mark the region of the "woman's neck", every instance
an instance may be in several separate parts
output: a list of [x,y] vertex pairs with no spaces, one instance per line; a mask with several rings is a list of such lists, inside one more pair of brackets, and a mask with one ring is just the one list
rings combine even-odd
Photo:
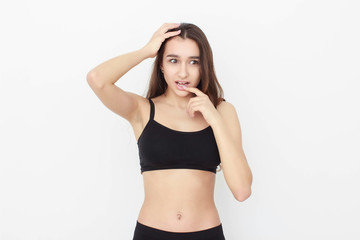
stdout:
[[175,92],[168,91],[168,88],[167,90],[162,96],[163,99],[167,104],[176,108],[180,108],[182,109],[186,108],[188,103],[191,98],[195,96],[193,93],[189,92],[185,95],[184,96],[180,96],[174,93]]

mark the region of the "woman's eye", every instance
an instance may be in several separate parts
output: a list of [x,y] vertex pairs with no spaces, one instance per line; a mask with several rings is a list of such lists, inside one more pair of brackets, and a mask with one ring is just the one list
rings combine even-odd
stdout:
[[190,61],[190,64],[198,64],[198,61],[194,60]]
[[172,63],[176,63],[178,61],[175,59],[170,59],[171,64]]

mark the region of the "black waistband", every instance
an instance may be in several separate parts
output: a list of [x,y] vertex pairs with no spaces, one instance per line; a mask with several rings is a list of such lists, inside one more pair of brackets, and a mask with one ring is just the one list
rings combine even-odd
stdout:
[[188,232],[175,232],[167,231],[151,227],[143,224],[137,221],[135,231],[134,240],[148,239],[143,237],[151,237],[155,239],[164,240],[187,240],[194,239],[194,237],[198,237],[202,239],[215,240],[225,240],[223,233],[222,224],[208,229],[198,231]]

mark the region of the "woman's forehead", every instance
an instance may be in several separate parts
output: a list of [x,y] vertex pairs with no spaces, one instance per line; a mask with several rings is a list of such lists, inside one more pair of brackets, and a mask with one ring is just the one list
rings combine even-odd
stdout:
[[199,56],[200,52],[199,48],[197,44],[194,40],[188,38],[184,39],[180,37],[173,37],[173,38],[169,40],[166,44],[164,54],[165,57],[170,54],[171,55],[176,55],[180,57]]

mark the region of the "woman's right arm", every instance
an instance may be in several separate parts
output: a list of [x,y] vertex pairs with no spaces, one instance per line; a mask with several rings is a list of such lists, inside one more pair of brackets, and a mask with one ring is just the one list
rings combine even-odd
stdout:
[[148,57],[144,49],[140,49],[111,59],[99,65],[90,71],[87,75],[87,81],[91,88],[104,105],[112,111],[131,122],[135,119],[138,112],[139,100],[142,97],[136,94],[129,92],[123,90],[114,84],[120,79],[120,78],[132,68]]
[[87,74],[87,81],[91,88],[104,105],[117,114],[131,122],[136,121],[139,117],[139,102],[144,99],[142,96],[129,92],[123,90],[115,85],[118,80],[131,69],[147,58],[156,56],[158,50],[165,39],[179,34],[180,32],[167,32],[167,30],[178,27],[179,24],[169,23],[163,25],[159,30],[155,32],[153,36],[146,46],[139,50],[115,57],[97,66]]

